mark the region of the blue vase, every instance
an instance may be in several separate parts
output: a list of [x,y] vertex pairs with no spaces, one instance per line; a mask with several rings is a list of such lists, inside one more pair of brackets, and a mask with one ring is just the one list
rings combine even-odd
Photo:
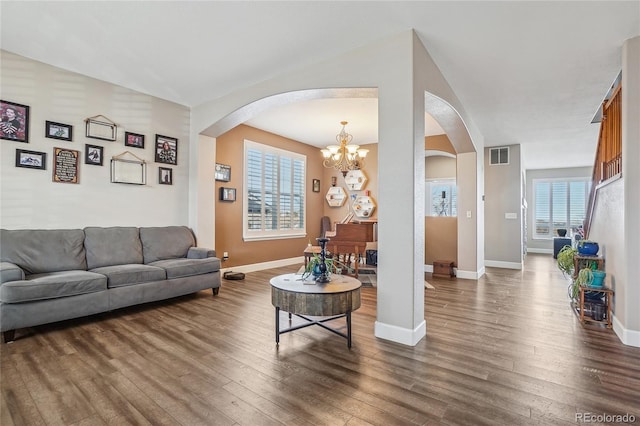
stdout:
[[319,264],[315,264],[312,270],[312,274],[314,277],[318,277],[321,275],[320,266]]
[[606,275],[605,271],[595,270],[593,272],[592,270],[593,276],[593,280],[590,285],[592,287],[603,287],[603,281]]
[[578,250],[579,254],[589,256],[596,256],[599,250],[599,246],[597,242],[587,242],[583,241],[578,243]]

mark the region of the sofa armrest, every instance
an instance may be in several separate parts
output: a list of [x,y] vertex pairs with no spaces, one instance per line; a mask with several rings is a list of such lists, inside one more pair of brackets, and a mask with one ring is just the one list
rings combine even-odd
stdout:
[[194,259],[202,259],[210,257],[216,257],[216,253],[215,250],[210,249],[206,248],[196,247],[192,247],[188,249],[187,258]]
[[0,284],[11,281],[19,281],[25,279],[25,274],[23,270],[15,264],[8,262],[0,262]]

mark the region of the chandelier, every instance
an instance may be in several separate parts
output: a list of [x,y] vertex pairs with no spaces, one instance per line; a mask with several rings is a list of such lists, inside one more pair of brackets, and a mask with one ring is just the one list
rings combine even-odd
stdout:
[[348,123],[347,121],[342,121],[342,131],[336,136],[336,140],[340,145],[330,145],[321,150],[324,158],[323,165],[327,168],[334,168],[338,170],[345,176],[349,170],[360,170],[364,165],[364,160],[369,150],[360,148],[359,145],[351,144],[353,138],[352,135],[346,132],[345,127]]

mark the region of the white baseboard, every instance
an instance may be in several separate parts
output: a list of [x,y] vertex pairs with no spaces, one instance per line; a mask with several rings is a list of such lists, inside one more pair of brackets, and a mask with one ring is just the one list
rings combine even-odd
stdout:
[[291,258],[253,264],[236,266],[225,268],[221,268],[221,273],[228,271],[248,273],[267,269],[286,266],[300,264],[304,264],[304,256],[299,257]]
[[424,272],[432,273],[433,271],[433,265],[425,264],[424,267]]
[[456,278],[467,279],[476,280],[483,276],[485,273],[485,269],[483,266],[480,270],[476,271],[469,271],[457,269],[456,274]]
[[616,334],[619,338],[623,344],[630,346],[636,347],[640,347],[640,331],[626,329],[614,314],[612,321],[613,325],[613,329]]
[[412,330],[388,324],[382,323],[378,321],[375,322],[374,331],[374,335],[379,338],[410,346],[415,346],[420,340],[426,336],[426,321],[423,320],[416,328]]
[[534,248],[527,248],[527,253],[549,254],[553,254],[553,249]]
[[521,270],[524,268],[523,267],[522,263],[514,262],[495,261],[491,260],[485,260],[485,266],[492,267],[502,268],[507,269],[512,269]]

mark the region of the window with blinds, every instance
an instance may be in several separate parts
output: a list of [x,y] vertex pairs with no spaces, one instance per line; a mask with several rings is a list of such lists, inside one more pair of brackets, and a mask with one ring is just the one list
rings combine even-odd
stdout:
[[305,213],[305,186],[306,156],[250,141],[245,140],[244,147],[244,161],[245,165],[244,184],[243,235],[244,240],[258,240],[282,238],[302,237],[306,235]]
[[560,228],[576,231],[583,223],[586,213],[590,182],[588,178],[578,178],[580,179],[562,180],[558,179],[538,180],[533,180],[534,192],[534,238],[552,238],[557,235],[556,230]]

